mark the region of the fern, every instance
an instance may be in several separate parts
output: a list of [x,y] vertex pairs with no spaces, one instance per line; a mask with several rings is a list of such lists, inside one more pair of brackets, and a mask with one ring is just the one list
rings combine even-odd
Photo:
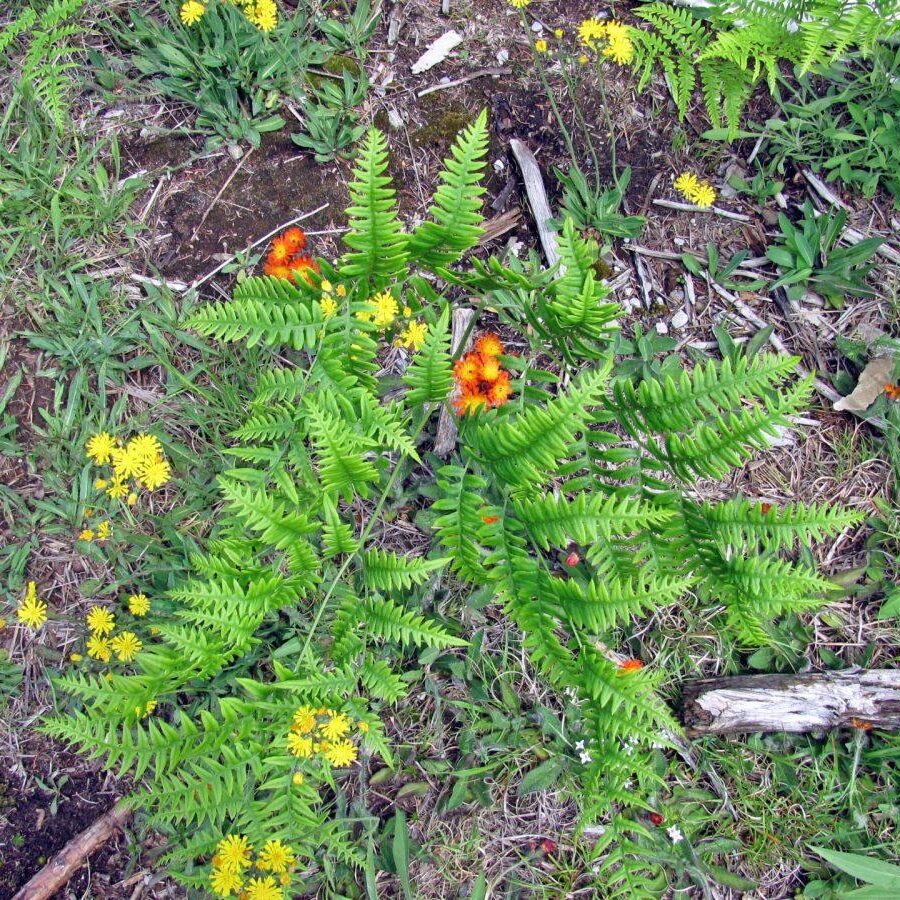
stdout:
[[390,284],[406,267],[408,238],[403,232],[394,208],[395,194],[387,173],[387,148],[384,136],[376,129],[372,129],[367,136],[349,186],[351,205],[347,211],[350,229],[343,241],[352,249],[340,267],[341,277],[358,279],[373,290],[378,290]]
[[410,236],[409,251],[413,259],[432,268],[456,262],[464,252],[474,247],[483,233],[480,199],[485,190],[480,184],[484,171],[488,144],[487,113],[483,109],[477,119],[463,130],[461,138],[451,147],[451,155],[445,160],[441,177],[443,182],[436,191],[433,204],[429,211],[432,218],[422,223]]
[[62,130],[68,118],[67,99],[73,88],[69,76],[75,65],[71,58],[74,52],[70,39],[85,32],[83,24],[71,21],[82,13],[86,0],[54,0],[41,10],[36,0],[32,0],[13,21],[0,30],[0,53],[5,53],[20,36],[28,34],[30,39],[21,63],[20,81],[30,89],[58,128]]
[[404,381],[409,387],[405,397],[408,404],[436,403],[445,400],[450,393],[453,383],[450,353],[449,316],[449,307],[445,306],[436,323],[430,327],[423,347],[413,360],[404,377]]

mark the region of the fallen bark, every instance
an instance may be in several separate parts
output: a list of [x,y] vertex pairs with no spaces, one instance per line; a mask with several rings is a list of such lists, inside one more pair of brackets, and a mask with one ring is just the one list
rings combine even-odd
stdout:
[[108,841],[131,818],[132,810],[125,804],[124,800],[120,800],[113,808],[74,838],[46,865],[35,875],[13,896],[12,900],[46,900],[70,880],[84,863],[89,855]]
[[777,674],[705,679],[687,682],[683,690],[683,718],[687,734],[693,737],[712,734],[734,734],[754,732],[807,732],[841,727],[876,728],[900,731],[900,670],[869,670],[850,669],[845,671],[784,675]]

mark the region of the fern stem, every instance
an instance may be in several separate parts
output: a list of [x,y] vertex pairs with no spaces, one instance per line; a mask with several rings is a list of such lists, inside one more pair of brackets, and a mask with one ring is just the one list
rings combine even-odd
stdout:
[[[377,520],[400,471],[400,460],[408,454],[401,453],[367,523],[360,536],[359,543],[359,549],[356,553],[348,554],[331,583],[317,610],[298,658],[296,672],[305,658],[311,642],[322,616],[336,587],[343,577],[350,565],[364,549],[367,540]],[[415,428],[411,439],[413,444],[419,436],[430,416],[432,411],[428,408],[423,414]]]

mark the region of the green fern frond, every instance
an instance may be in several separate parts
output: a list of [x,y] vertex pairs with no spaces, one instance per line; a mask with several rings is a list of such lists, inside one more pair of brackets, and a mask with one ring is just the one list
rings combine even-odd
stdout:
[[339,265],[341,277],[347,279],[357,278],[374,290],[382,290],[405,271],[408,256],[407,249],[408,237],[403,231],[395,210],[395,192],[387,173],[388,161],[386,140],[381,132],[372,127],[364,141],[349,187],[351,203],[347,210],[350,231],[342,238],[350,249]]
[[450,558],[427,559],[420,557],[400,557],[391,552],[373,549],[362,554],[361,560],[363,581],[368,589],[385,592],[411,588],[428,580],[432,574],[444,568],[451,562]]
[[546,552],[552,547],[565,548],[571,540],[585,546],[601,536],[608,538],[613,535],[632,534],[643,528],[660,525],[672,517],[670,512],[632,498],[605,497],[601,494],[580,493],[571,499],[550,495],[514,502],[513,507],[516,516],[525,526],[532,541]]
[[406,394],[406,402],[410,405],[441,402],[448,397],[453,386],[452,366],[450,353],[449,314],[449,307],[445,305],[438,319],[429,329],[423,346],[415,355],[403,379],[409,389]]
[[606,365],[583,373],[566,392],[542,406],[535,404],[516,416],[497,422],[477,424],[463,432],[462,438],[466,445],[480,457],[484,465],[503,481],[511,485],[525,486],[541,482],[569,453],[576,434],[580,433],[589,420],[591,408],[599,404],[610,366],[608,360]]
[[477,475],[458,466],[447,465],[437,472],[440,497],[433,505],[433,510],[443,513],[433,523],[439,543],[452,561],[451,566],[461,577],[474,583],[481,584],[487,582],[487,572],[483,563],[486,551],[477,538],[484,524],[483,519],[484,500],[482,494],[487,487],[487,482]]
[[398,642],[403,646],[427,647],[443,649],[454,646],[465,646],[467,642],[454,637],[439,625],[428,621],[422,616],[387,599],[373,597],[361,602],[360,607],[367,632],[372,636],[382,640]]
[[234,292],[234,299],[226,303],[210,303],[191,315],[185,325],[203,335],[230,342],[244,340],[249,347],[261,343],[269,346],[286,346],[297,350],[314,348],[323,322],[320,306],[310,301],[305,292],[286,280],[270,277],[250,277],[238,283]]
[[249,528],[260,535],[262,540],[278,549],[284,550],[316,528],[310,524],[308,517],[287,510],[285,504],[279,501],[264,489],[252,490],[220,475],[217,480],[220,490],[230,509]]
[[432,268],[448,265],[458,260],[464,252],[475,246],[483,233],[481,209],[481,199],[485,189],[480,183],[484,173],[488,143],[487,116],[486,110],[482,110],[477,119],[463,130],[452,145],[450,156],[446,159],[440,177],[441,183],[435,192],[433,204],[428,211],[431,219],[423,222],[410,236],[409,251],[413,259],[425,267]]

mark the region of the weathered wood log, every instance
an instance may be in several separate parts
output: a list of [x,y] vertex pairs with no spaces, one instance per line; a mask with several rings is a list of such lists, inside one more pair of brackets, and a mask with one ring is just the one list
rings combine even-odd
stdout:
[[[434,452],[438,457],[447,458],[456,445],[458,430],[455,416],[444,406],[441,411],[434,444]],[[472,331],[470,325],[475,314],[471,308],[465,307],[453,308],[452,317],[451,351],[455,355],[464,341],[468,345],[472,339]]]
[[84,863],[89,855],[109,840],[131,818],[132,810],[122,800],[73,839],[46,865],[35,875],[13,896],[12,900],[46,900],[70,880]]
[[875,727],[888,730],[900,730],[900,670],[851,670],[788,675],[775,674],[703,679],[687,682],[682,691],[683,708],[682,717],[689,736],[759,732],[807,732],[838,727]]
[[560,259],[556,233],[548,226],[552,216],[540,168],[534,156],[525,144],[517,139],[512,139],[509,146],[521,171],[529,204],[531,208],[538,234],[548,265],[555,265]]

